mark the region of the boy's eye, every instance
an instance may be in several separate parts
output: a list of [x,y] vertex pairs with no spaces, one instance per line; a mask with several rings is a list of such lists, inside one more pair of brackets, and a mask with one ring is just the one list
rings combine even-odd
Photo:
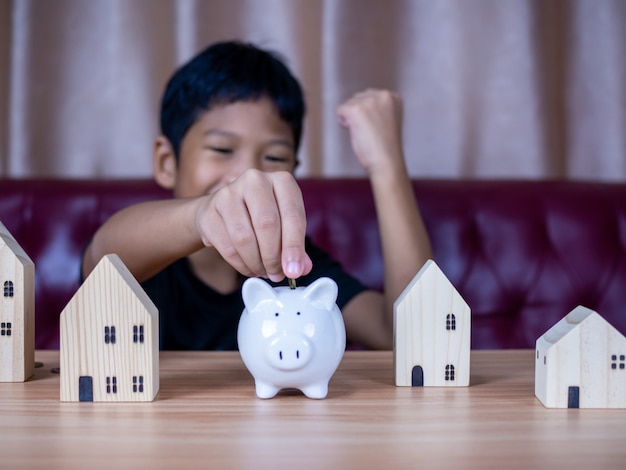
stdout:
[[225,154],[230,154],[232,153],[232,149],[223,147],[209,147],[209,149],[215,152]]
[[272,155],[266,155],[265,158],[268,161],[274,163],[287,163],[289,160],[289,158]]

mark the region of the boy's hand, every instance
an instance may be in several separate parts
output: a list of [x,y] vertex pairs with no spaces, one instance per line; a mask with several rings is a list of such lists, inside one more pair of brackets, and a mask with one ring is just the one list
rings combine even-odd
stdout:
[[196,226],[205,245],[216,249],[226,261],[245,276],[266,277],[277,282],[286,276],[295,279],[311,271],[312,263],[304,248],[304,242],[306,231],[306,217],[301,191],[293,176],[287,172],[264,172],[256,170],[247,170],[234,181],[202,199],[196,213]]
[[385,90],[368,89],[355,95],[337,108],[337,114],[340,124],[349,129],[353,149],[361,165],[372,175],[380,170],[403,163],[401,128],[402,124],[402,100],[398,94]]

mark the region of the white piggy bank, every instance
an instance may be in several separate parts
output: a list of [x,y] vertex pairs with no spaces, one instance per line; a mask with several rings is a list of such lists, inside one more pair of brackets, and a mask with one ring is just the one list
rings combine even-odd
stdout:
[[295,388],[301,390],[307,397],[321,399],[327,397],[328,383],[342,359],[346,342],[345,327],[341,313],[336,304],[337,284],[329,278],[320,278],[307,287],[298,287],[294,289],[287,287],[272,288],[268,283],[258,278],[250,278],[243,283],[242,294],[245,307],[238,325],[238,346],[243,361],[255,380],[257,397],[272,398],[283,388]]

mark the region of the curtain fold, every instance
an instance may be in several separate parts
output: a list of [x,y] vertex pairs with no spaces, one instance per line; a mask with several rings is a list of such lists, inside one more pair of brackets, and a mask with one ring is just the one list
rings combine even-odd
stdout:
[[619,0],[316,0],[49,0],[0,0],[0,176],[124,178],[150,176],[152,143],[159,130],[159,101],[164,85],[175,68],[211,42],[233,38],[251,41],[281,54],[302,82],[308,105],[299,176],[365,176],[353,155],[346,131],[336,123],[335,107],[354,93],[370,86],[396,89],[404,98],[404,142],[408,168],[412,176],[463,178],[552,178],[626,181],[626,2]]

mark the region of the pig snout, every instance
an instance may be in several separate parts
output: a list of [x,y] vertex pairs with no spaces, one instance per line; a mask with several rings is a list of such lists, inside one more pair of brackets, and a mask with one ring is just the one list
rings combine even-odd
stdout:
[[266,354],[269,364],[275,368],[281,370],[295,370],[304,367],[310,360],[312,356],[312,345],[304,335],[291,333],[291,334],[281,336],[271,341],[267,350]]

